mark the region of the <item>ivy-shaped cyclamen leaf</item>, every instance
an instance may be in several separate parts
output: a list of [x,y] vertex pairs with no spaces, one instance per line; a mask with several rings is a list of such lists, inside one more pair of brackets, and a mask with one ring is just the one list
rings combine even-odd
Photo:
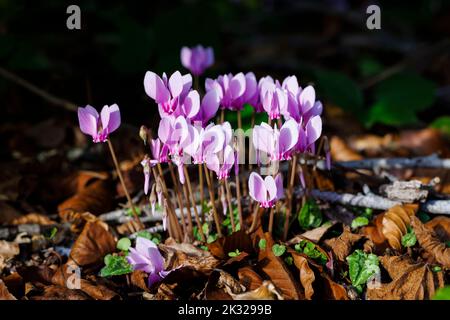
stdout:
[[374,254],[368,254],[358,249],[346,258],[349,265],[349,275],[353,286],[360,292],[362,292],[363,287],[372,276],[380,272],[379,263],[378,257]]
[[104,257],[105,267],[101,268],[100,275],[103,277],[115,276],[119,275],[128,274],[133,272],[133,268],[128,262],[124,256],[114,255],[109,254]]

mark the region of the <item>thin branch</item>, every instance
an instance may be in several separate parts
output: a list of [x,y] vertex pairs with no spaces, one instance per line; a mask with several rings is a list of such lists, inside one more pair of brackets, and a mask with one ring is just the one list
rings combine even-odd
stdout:
[[41,89],[36,86],[28,81],[1,67],[0,68],[0,75],[6,79],[30,91],[39,96],[51,104],[56,105],[54,106],[59,106],[67,110],[72,112],[77,111],[78,106],[74,103],[64,99],[60,98]]
[[[360,194],[355,195],[347,193],[339,193],[328,191],[322,191],[315,189],[310,191],[310,195],[315,198],[328,202],[370,208],[378,210],[387,210],[396,205],[401,205],[402,203],[398,201],[395,201],[373,194],[364,195]],[[420,204],[421,210],[434,214],[441,214],[450,215],[450,200],[430,200]],[[299,196],[303,195],[304,191],[299,187],[296,191],[296,195]]]

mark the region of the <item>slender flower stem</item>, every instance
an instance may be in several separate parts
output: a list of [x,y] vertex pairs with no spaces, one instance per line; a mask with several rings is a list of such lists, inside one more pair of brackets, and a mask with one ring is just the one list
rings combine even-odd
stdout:
[[253,215],[253,220],[250,229],[248,230],[248,234],[249,233],[253,232],[257,224],[257,222],[259,214],[260,209],[260,205],[258,202],[254,208]]
[[273,226],[274,215],[275,207],[272,207],[270,210],[269,221],[268,231],[272,234]]
[[287,237],[289,226],[289,222],[292,210],[293,194],[293,186],[295,179],[297,160],[297,155],[294,155],[292,158],[291,170],[289,179],[288,184],[288,201],[285,220],[284,225],[283,240],[287,239]]
[[[200,201],[200,206],[203,208],[204,198],[204,183],[202,166],[200,163],[198,166],[199,181]],[[203,210],[203,209],[202,210],[202,221],[204,224],[205,220],[205,214]]]
[[[174,231],[174,229],[173,222],[171,218],[171,214],[168,214],[167,217],[169,220],[168,228],[169,236],[172,238],[176,238],[175,235],[176,231]],[[161,177],[159,177],[159,175],[155,167],[152,167],[152,172],[155,179],[156,182],[157,180],[160,184],[162,189],[162,187],[163,183]],[[167,204],[166,193],[165,194],[163,190],[164,201],[164,205],[163,209],[167,214],[168,210],[170,213],[170,209],[168,209],[169,205]]]
[[186,222],[184,215],[184,206],[181,198],[181,194],[179,190],[179,185],[178,180],[175,174],[173,166],[171,162],[169,162],[168,165],[174,187],[180,213],[182,223],[183,231],[186,235],[186,232],[188,231],[191,236],[193,231],[192,229],[192,225],[189,225],[187,230]]
[[114,149],[110,139],[107,140],[107,141],[109,148],[115,167],[118,176],[123,189],[135,219],[141,229],[144,229],[144,225],[141,221],[139,217],[135,207],[134,207],[133,203],[126,186],[121,172],[118,161],[116,157]]
[[228,179],[225,179],[225,181],[226,195],[229,209],[231,225],[232,227],[232,231],[235,232],[236,230],[234,218],[232,206],[231,196],[231,192],[230,187],[228,181]]
[[[186,206],[188,213],[188,224],[192,226],[193,225],[192,220],[191,212],[192,212],[191,202],[189,198],[189,194],[190,194],[188,190],[187,184],[186,182],[183,186],[183,191],[184,197],[186,200]],[[195,202],[193,205],[195,206]],[[191,228],[192,230],[192,227]]]
[[178,236],[178,241],[181,242],[184,238],[179,220],[177,218],[173,204],[169,196],[167,186],[165,182],[164,176],[161,165],[159,162],[157,165],[159,174],[164,196],[167,201],[169,209],[176,232]]
[[236,189],[236,193],[238,208],[239,217],[240,227],[242,231],[244,228],[244,224],[242,212],[241,196],[239,179],[239,175],[236,175],[235,178]]
[[[188,188],[189,193],[191,197],[191,200],[194,211],[196,223],[197,225],[198,231],[201,237],[204,242],[206,241],[205,235],[203,233],[202,227],[198,213],[197,207],[196,205],[194,196],[192,190],[191,182],[188,170],[187,169],[185,165],[184,167],[184,171]],[[192,215],[191,214],[190,212],[188,216]]]
[[241,129],[242,129],[242,121],[241,112],[239,109],[237,112],[237,118],[238,128]]
[[215,203],[215,199],[214,192],[210,178],[211,178],[209,174],[208,169],[204,163],[203,165],[204,169],[207,183],[209,191],[210,199],[212,206],[214,219],[217,231],[219,237],[222,237],[221,225],[220,224],[218,215]]
[[220,119],[220,123],[223,124],[225,120],[225,110],[223,107],[221,110]]

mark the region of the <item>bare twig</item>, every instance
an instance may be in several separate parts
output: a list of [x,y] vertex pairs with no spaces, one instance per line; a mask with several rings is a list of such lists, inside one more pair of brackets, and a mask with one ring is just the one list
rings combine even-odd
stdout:
[[[364,195],[360,194],[355,195],[347,193],[339,193],[328,191],[322,191],[315,189],[310,191],[310,195],[318,199],[329,202],[362,207],[370,208],[378,210],[387,210],[396,205],[402,204],[402,202],[392,200],[373,194]],[[450,215],[450,200],[429,200],[421,204],[420,208],[424,211],[435,214],[443,214]],[[300,196],[304,193],[302,188],[298,188],[295,195]]]
[[69,111],[77,111],[78,106],[74,103],[64,99],[60,98],[49,93],[39,88],[35,85],[7,70],[1,67],[0,68],[0,75],[5,78],[30,91],[39,96],[51,104],[56,105],[54,106],[59,106]]

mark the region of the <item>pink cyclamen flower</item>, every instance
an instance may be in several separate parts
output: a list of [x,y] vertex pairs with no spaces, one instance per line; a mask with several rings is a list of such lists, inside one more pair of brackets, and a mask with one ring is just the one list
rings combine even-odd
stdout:
[[269,81],[266,81],[261,84],[260,97],[263,108],[268,114],[270,119],[272,120],[280,118],[282,114],[286,113],[287,107],[287,95],[285,91],[280,87],[278,83],[273,83]]
[[135,248],[129,248],[130,252],[127,257],[127,261],[133,266],[133,270],[138,270],[143,271],[149,275],[148,280],[148,287],[150,287],[154,284],[160,281],[168,275],[171,271],[164,270],[164,258],[160,253],[158,249],[157,245],[150,240],[142,237],[137,237],[136,242]]
[[209,119],[210,120],[216,115],[219,108],[220,103],[221,99],[221,93],[220,88],[214,87],[206,93],[202,100],[199,111],[191,120],[195,122],[196,121],[200,121],[203,127],[208,123]]
[[260,126],[255,126],[252,139],[255,149],[267,153],[272,161],[289,160],[290,158],[291,152],[297,143],[299,135],[299,127],[295,120],[292,119],[285,122],[279,131],[276,124],[274,128],[263,122]]
[[161,79],[158,75],[151,71],[147,71],[144,80],[144,86],[146,94],[158,104],[160,115],[162,117],[183,115],[187,118],[192,118],[199,112],[200,106],[200,98],[198,92],[194,90],[191,90],[192,80],[192,76],[189,74],[183,75],[178,71],[174,72],[168,79],[166,74],[164,73]]
[[233,148],[228,144],[223,151],[218,154],[211,154],[207,155],[206,160],[206,164],[209,169],[215,172],[219,180],[227,179],[234,164],[235,158]]
[[190,125],[188,130],[189,132],[189,141],[183,149],[185,153],[186,153],[192,157],[195,164],[200,164],[205,162],[208,155],[217,153],[222,150],[225,140],[225,135],[222,129],[222,125],[215,125],[212,123],[205,128],[201,128]]
[[310,118],[304,127],[301,123],[299,126],[299,132],[298,141],[295,147],[296,150],[300,152],[308,152],[315,153],[315,143],[319,138],[321,134],[322,130],[322,121],[320,116],[315,116]]
[[84,108],[78,108],[78,115],[80,130],[84,133],[92,136],[93,140],[95,143],[107,141],[109,134],[116,130],[120,125],[121,121],[120,112],[119,108],[117,104],[114,104],[110,106],[105,105],[102,109],[100,115],[99,114],[96,109],[89,105]]
[[204,71],[214,63],[214,53],[211,47],[204,48],[203,46],[199,45],[191,48],[187,47],[183,47],[180,54],[181,60],[182,65],[189,70],[193,75],[198,76],[204,73]]
[[252,198],[259,203],[261,207],[266,208],[272,207],[278,199],[280,199],[284,194],[282,177],[281,174],[278,174],[275,179],[271,176],[266,176],[264,180],[258,173],[252,172],[250,175],[248,183],[249,193]]
[[220,97],[220,105],[222,109],[237,110],[242,109],[242,104],[239,99],[245,94],[246,84],[246,78],[242,72],[235,75],[231,74],[232,73],[219,76],[216,80],[210,79],[206,79],[205,86],[207,92],[213,89],[217,89]]

